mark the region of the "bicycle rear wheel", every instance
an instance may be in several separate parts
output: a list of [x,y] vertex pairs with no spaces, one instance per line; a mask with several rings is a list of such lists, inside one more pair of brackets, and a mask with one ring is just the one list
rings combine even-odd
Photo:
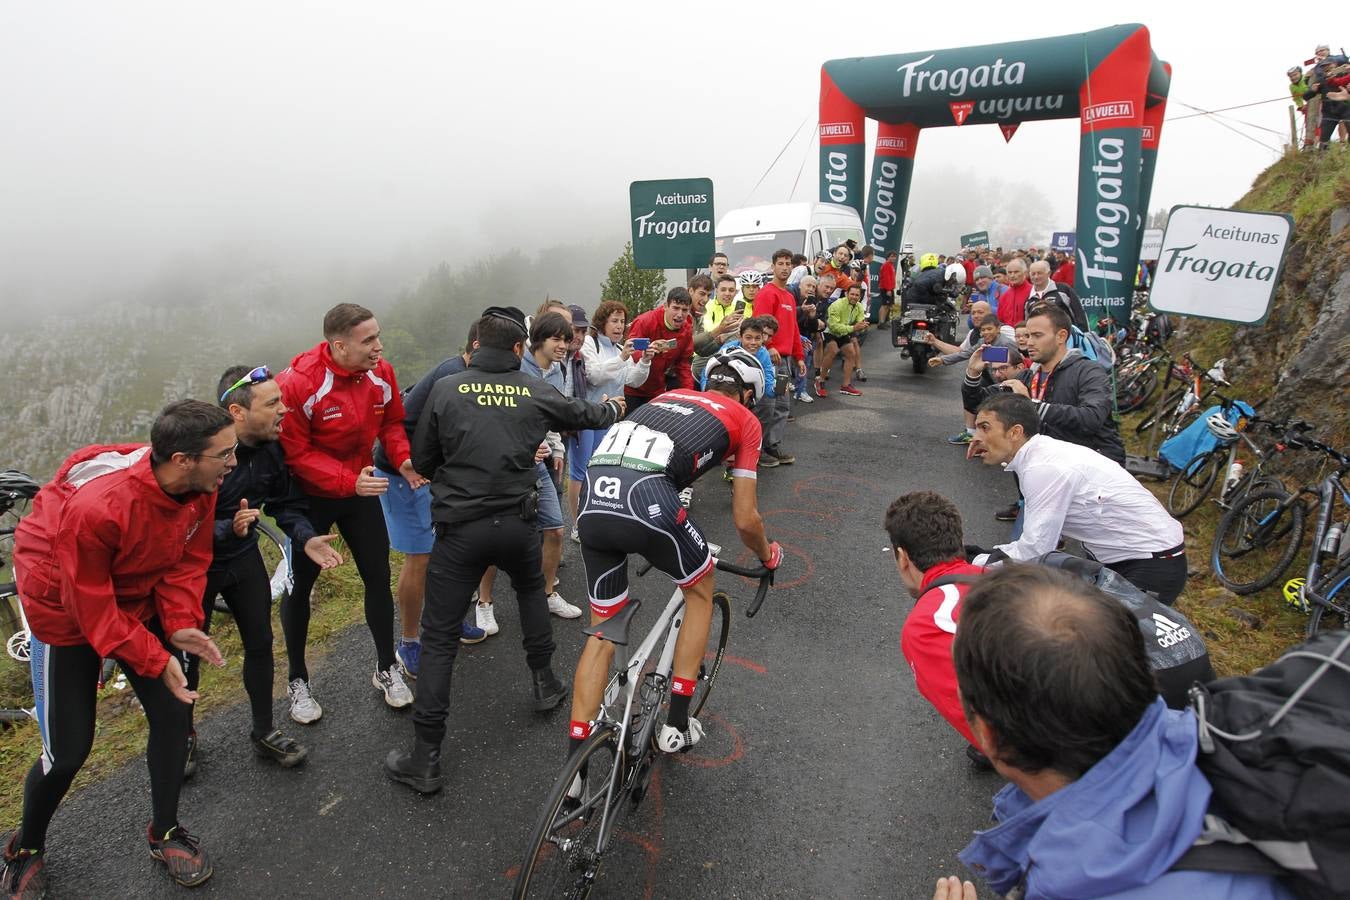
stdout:
[[[566,898],[580,900],[589,896],[599,874],[603,848],[598,847],[600,823],[606,809],[607,792],[616,768],[623,768],[624,761],[617,728],[609,723],[598,727],[568,759],[550,792],[532,832],[513,891],[513,898]],[[621,799],[624,776],[621,771],[610,809],[616,808]],[[569,799],[568,792],[579,782],[577,796]]]
[[1282,576],[1297,554],[1302,541],[1305,523],[1305,508],[1285,491],[1267,490],[1251,493],[1225,515],[1217,528],[1211,551],[1211,563],[1217,579],[1236,594],[1250,594],[1269,586]]
[[[1174,391],[1170,394],[1159,404],[1161,408],[1164,422],[1171,418],[1173,412],[1185,395],[1186,389],[1182,388]],[[1158,417],[1156,407],[1155,412],[1151,413],[1136,424],[1136,433],[1143,433],[1153,426]]]
[[1315,600],[1308,598],[1310,602],[1310,616],[1306,634],[1309,639],[1315,637],[1322,628],[1344,629],[1350,626],[1350,564],[1345,564],[1320,579],[1314,591],[1319,599]]
[[1130,373],[1116,386],[1116,398],[1118,411],[1122,413],[1131,412],[1141,408],[1146,404],[1158,387],[1158,378],[1155,371],[1150,367]]
[[1210,494],[1224,464],[1227,453],[1226,448],[1217,448],[1206,453],[1199,454],[1187,462],[1174,478],[1167,500],[1167,511],[1177,518],[1183,518],[1200,506]]
[[689,715],[696,717],[703,708],[712,689],[723,662],[729,635],[731,621],[730,598],[726,593],[717,590],[712,597],[713,608],[709,631],[709,649],[700,666],[697,682],[690,706]]

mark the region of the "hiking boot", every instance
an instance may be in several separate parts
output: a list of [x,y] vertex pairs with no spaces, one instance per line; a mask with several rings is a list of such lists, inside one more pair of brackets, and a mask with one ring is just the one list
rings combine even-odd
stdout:
[[481,630],[488,636],[498,633],[499,628],[496,622],[494,608],[492,604],[481,604],[476,604],[476,612],[477,628]]
[[862,392],[851,384],[846,384],[841,386],[840,393],[852,396],[861,396]]
[[699,742],[704,733],[703,725],[695,718],[689,717],[686,731],[681,731],[670,725],[663,725],[657,740],[658,748],[667,753],[686,752]]
[[559,705],[567,694],[567,689],[559,680],[549,666],[542,669],[532,671],[532,691],[533,705],[536,712],[543,712],[553,709]]
[[46,895],[48,879],[43,850],[25,850],[16,848],[18,831],[14,830],[3,836],[3,864],[0,868],[0,877],[6,897],[16,900],[38,900]]
[[972,442],[973,436],[967,431],[961,431],[947,438],[947,443],[955,445],[966,445]]
[[184,781],[191,779],[197,773],[199,764],[198,753],[198,738],[195,729],[189,732],[187,739],[187,755],[185,759],[183,777]]
[[191,835],[182,825],[176,825],[161,836],[156,835],[151,824],[147,828],[147,838],[152,858],[165,864],[171,878],[181,886],[192,887],[202,884],[212,876],[213,868],[208,856],[200,846],[198,837]]
[[562,618],[569,619],[579,618],[582,613],[580,608],[565,601],[555,589],[548,595],[547,600],[549,612]]
[[438,792],[444,786],[440,764],[441,748],[419,738],[415,738],[412,752],[390,751],[386,758],[385,765],[386,774],[390,779],[408,786],[422,794],[430,794]]
[[767,452],[777,460],[780,465],[790,465],[795,463],[795,456],[783,451],[779,445],[775,445],[769,448]]
[[405,708],[413,703],[413,696],[402,676],[397,663],[382,671],[377,670],[372,677],[372,685],[383,692],[386,704],[393,708]]
[[317,701],[313,697],[309,684],[305,679],[297,678],[291,681],[288,688],[290,703],[290,717],[299,724],[310,724],[321,718],[323,710]]
[[999,521],[1004,521],[1011,522],[1016,520],[1020,511],[1020,503],[1014,502],[1009,507],[999,510],[994,513],[994,518]]
[[262,738],[251,737],[250,740],[256,754],[261,758],[272,760],[284,768],[294,767],[307,759],[307,748],[284,734],[277,728]]
[[417,678],[420,664],[421,644],[419,640],[408,640],[400,638],[396,650],[396,659],[405,677]]
[[763,451],[759,459],[758,466],[760,469],[777,467],[781,464],[778,459],[766,451]]

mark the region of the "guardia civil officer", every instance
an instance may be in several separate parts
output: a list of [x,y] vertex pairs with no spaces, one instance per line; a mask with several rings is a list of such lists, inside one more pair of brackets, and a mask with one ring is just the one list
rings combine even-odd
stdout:
[[514,307],[489,307],[478,322],[478,345],[466,370],[436,382],[416,428],[412,449],[415,470],[430,479],[436,538],[428,566],[425,603],[421,619],[422,653],[413,717],[415,736],[412,752],[390,751],[385,766],[390,777],[424,794],[441,789],[440,753],[448,711],[451,674],[460,639],[461,624],[484,571],[494,564],[510,576],[517,595],[526,658],[531,672],[534,710],[541,712],[556,708],[567,692],[550,667],[554,644],[545,591],[538,529],[535,455],[547,432],[609,428],[625,411],[622,397],[595,403],[563,396],[552,385],[519,370],[527,333],[524,314]]

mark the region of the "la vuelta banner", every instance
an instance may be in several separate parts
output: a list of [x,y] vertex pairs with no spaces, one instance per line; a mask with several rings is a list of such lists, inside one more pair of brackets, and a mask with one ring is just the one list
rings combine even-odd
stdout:
[[822,67],[819,133],[820,157],[820,201],[851,205],[861,216],[864,208],[863,186],[864,182],[864,110],[835,86],[829,74]]
[[867,243],[875,248],[877,260],[884,260],[887,252],[900,249],[905,214],[909,195],[920,128],[912,124],[879,123],[872,168],[872,175],[863,232]]
[[1128,322],[1139,244],[1141,148],[1145,99],[1151,56],[1147,29],[1140,26],[1097,64],[1080,87],[1080,175],[1076,250],[1075,289],[1091,324],[1109,316],[1117,322]]

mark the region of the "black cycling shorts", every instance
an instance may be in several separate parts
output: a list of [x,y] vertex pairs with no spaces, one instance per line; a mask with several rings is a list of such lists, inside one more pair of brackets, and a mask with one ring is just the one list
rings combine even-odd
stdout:
[[714,567],[706,540],[680,503],[675,485],[664,473],[644,472],[617,466],[593,466],[587,469],[587,485],[577,523],[582,549],[591,611],[603,619],[622,611],[628,600],[627,556],[638,554],[671,577],[681,589],[699,581]]
[[835,343],[841,351],[855,340],[856,333],[851,333],[841,336],[830,333],[828,338]]

